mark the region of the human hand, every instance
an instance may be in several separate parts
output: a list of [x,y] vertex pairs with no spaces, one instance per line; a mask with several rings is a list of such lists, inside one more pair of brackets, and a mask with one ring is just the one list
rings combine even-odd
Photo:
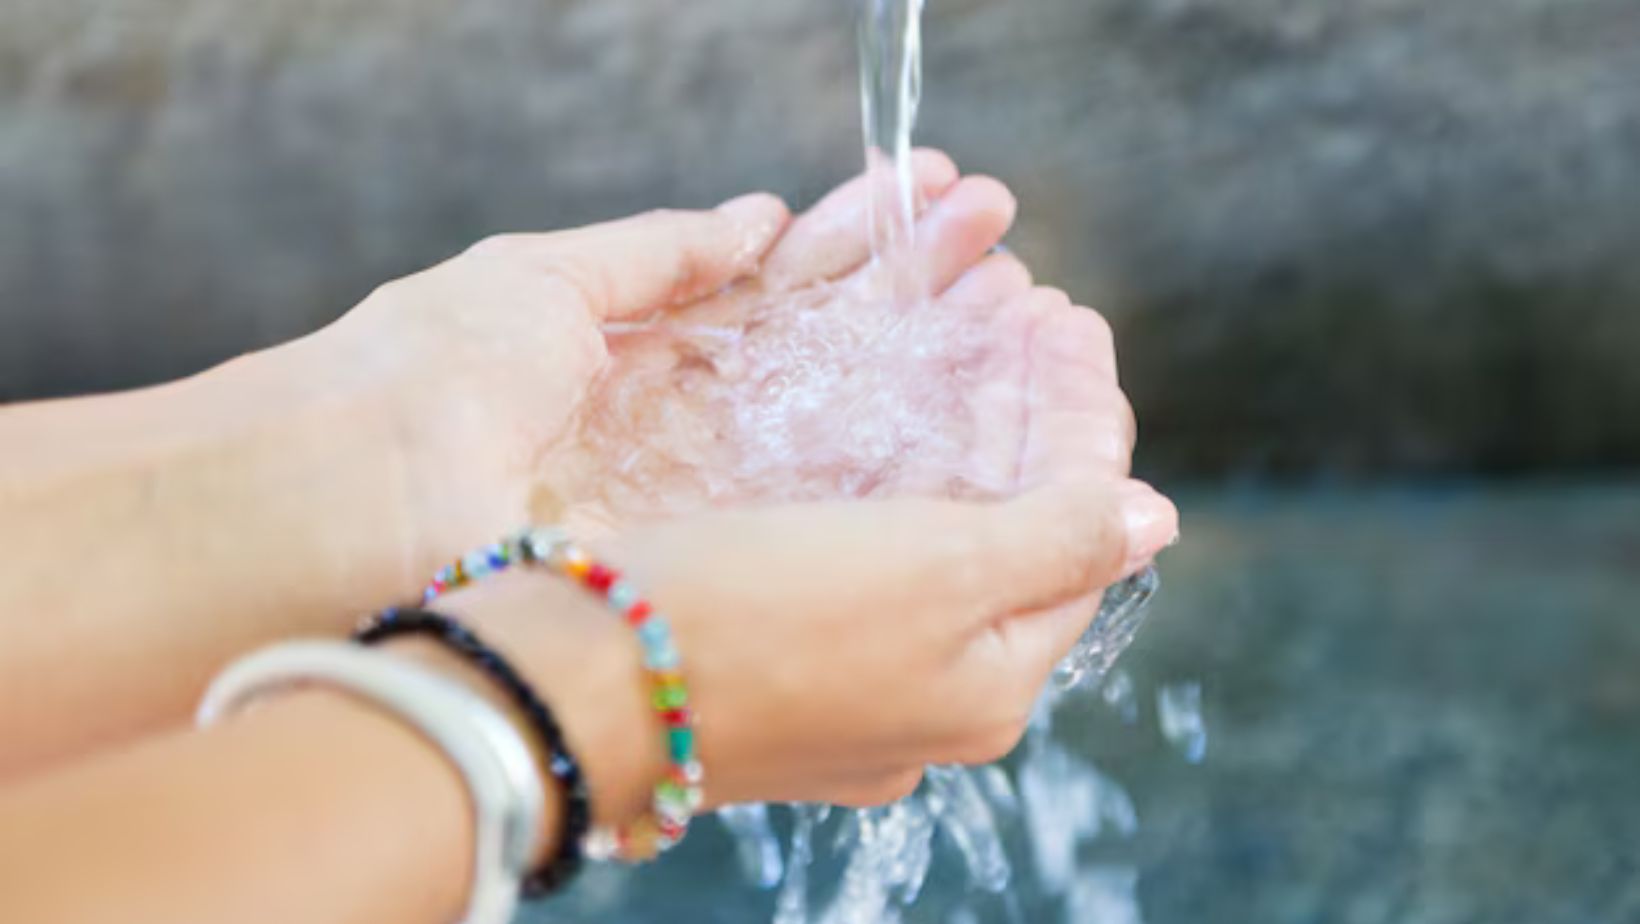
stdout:
[[[654,600],[671,623],[684,659],[710,804],[754,800],[812,800],[861,805],[888,801],[912,789],[926,763],[991,761],[1014,746],[1047,674],[1090,618],[1062,619],[1063,604],[1086,597],[1152,557],[1174,534],[1178,522],[1171,503],[1140,483],[1097,477],[1047,483],[1005,502],[916,499],[822,503],[700,515],[627,532],[600,550]],[[644,808],[647,791],[664,766],[634,638],[601,604],[551,575],[521,573],[472,586],[446,596],[443,603],[504,646],[552,701],[593,783],[602,818],[627,821]]]
[[393,446],[384,471],[401,480],[409,523],[408,556],[419,572],[524,519],[529,486],[545,448],[563,437],[589,386],[608,360],[601,323],[642,318],[705,295],[752,271],[789,220],[785,206],[774,196],[754,193],[708,211],[660,211],[564,232],[498,235],[431,269],[384,285],[332,326],[308,339],[306,357],[319,353],[326,389],[353,387],[381,393]]
[[[1126,474],[1134,436],[1132,413],[1119,387],[1108,325],[1055,289],[1033,288],[1030,271],[1010,253],[990,253],[1011,224],[1016,202],[1004,186],[985,177],[958,178],[955,166],[938,152],[920,151],[913,160],[924,200],[910,261],[930,293],[927,302],[896,303],[883,263],[868,261],[866,177],[841,187],[793,225],[773,249],[760,274],[645,325],[623,325],[611,338],[611,367],[589,396],[587,416],[576,434],[552,447],[532,513],[537,521],[568,522],[584,534],[618,530],[623,523],[719,506],[869,496],[1007,496],[1033,479],[1027,442],[1072,424],[1087,449],[1078,462],[1117,475]],[[1056,390],[1050,399],[1037,395],[1051,380]]]
[[[869,254],[867,181],[861,176],[835,190],[809,211],[789,221],[784,206],[771,195],[746,196],[707,212],[658,212],[566,232],[498,235],[427,271],[385,285],[338,322],[310,339],[324,373],[313,376],[311,362],[296,363],[328,391],[354,386],[383,393],[392,454],[383,469],[402,485],[408,559],[417,571],[429,569],[466,547],[526,520],[556,520],[583,510],[610,519],[597,503],[618,467],[611,445],[593,448],[572,429],[589,390],[612,360],[604,329],[656,321],[687,326],[727,323],[757,298],[774,298],[828,281],[859,277]],[[1014,200],[997,182],[976,177],[958,181],[957,168],[941,153],[920,150],[913,159],[923,215],[918,259],[931,279],[950,280],[981,258],[1011,221]],[[615,335],[616,378],[645,361],[641,344]],[[666,457],[667,433],[639,433],[648,451]]]

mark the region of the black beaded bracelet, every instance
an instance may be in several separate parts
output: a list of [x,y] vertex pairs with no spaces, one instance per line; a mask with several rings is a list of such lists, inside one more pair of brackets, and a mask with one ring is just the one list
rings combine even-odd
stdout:
[[454,619],[426,610],[407,608],[385,610],[353,635],[356,641],[367,646],[400,636],[421,635],[435,639],[481,669],[501,686],[522,711],[544,746],[549,772],[560,785],[563,797],[557,855],[523,880],[522,891],[526,897],[538,897],[560,889],[582,865],[582,842],[590,827],[592,816],[589,786],[552,712],[503,656],[480,640],[473,631]]

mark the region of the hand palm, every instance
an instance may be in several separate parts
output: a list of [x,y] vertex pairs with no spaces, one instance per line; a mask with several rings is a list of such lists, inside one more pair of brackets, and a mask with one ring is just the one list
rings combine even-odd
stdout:
[[864,181],[853,182],[795,221],[753,279],[644,323],[609,327],[610,368],[594,388],[580,429],[544,453],[534,514],[597,530],[629,520],[745,502],[895,495],[1000,495],[1041,478],[1052,465],[1104,465],[1124,475],[1132,430],[1127,406],[1117,387],[1108,331],[1093,312],[1073,307],[1061,292],[1031,288],[1029,273],[1010,255],[987,255],[1012,219],[1013,200],[999,184],[978,178],[957,182],[947,161],[924,155],[919,172],[924,195],[940,197],[919,220],[916,262],[933,295],[924,303],[898,306],[885,296],[879,269],[866,261]]

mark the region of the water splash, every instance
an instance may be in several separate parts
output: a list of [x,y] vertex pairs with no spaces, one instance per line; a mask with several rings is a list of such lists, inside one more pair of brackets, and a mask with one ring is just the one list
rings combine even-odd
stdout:
[[[823,807],[796,805],[773,924],[896,924],[917,899],[942,844],[956,857],[975,896],[1001,896],[1008,920],[1025,921],[1009,886],[1015,885],[1016,867],[1007,847],[1011,831],[1023,834],[1041,890],[1061,897],[1076,921],[1106,920],[1079,915],[1094,908],[1114,922],[1140,921],[1133,885],[1137,872],[1121,866],[1079,867],[1082,846],[1104,839],[1128,840],[1137,831],[1138,815],[1131,797],[1119,783],[1051,738],[1052,714],[1073,695],[1090,697],[1138,622],[1137,612],[1155,591],[1154,577],[1125,582],[1108,593],[1066,670],[1069,686],[1052,685],[1044,691],[1012,772],[1002,766],[927,768],[924,785],[912,796],[883,808],[835,813]],[[768,815],[737,805],[726,821],[740,845],[741,864],[754,884],[767,874]],[[839,865],[843,872],[828,898],[816,899],[812,870]],[[829,837],[820,836],[828,817],[836,824]]]
[[1198,764],[1205,758],[1207,746],[1207,731],[1202,712],[1202,688],[1200,682],[1183,682],[1164,686],[1158,691],[1157,700],[1159,724],[1163,736],[1189,763]]
[[837,894],[816,920],[821,924],[891,924],[900,920],[899,911],[915,902],[925,881],[932,860],[932,839],[937,825],[925,799],[910,798],[882,807],[851,812],[840,831],[837,849],[848,858]]
[[1029,744],[1031,751],[1018,772],[1037,875],[1044,889],[1052,894],[1065,894],[1080,876],[1077,860],[1079,847],[1104,835],[1130,838],[1138,829],[1138,815],[1131,798],[1121,785],[1040,732]]
[[737,857],[744,875],[759,888],[768,889],[780,884],[785,869],[780,844],[771,824],[767,804],[743,804],[722,807],[717,813],[717,817],[735,841]]
[[[665,321],[606,328],[614,373],[591,398],[583,432],[585,455],[551,460],[546,496],[569,499],[542,519],[574,518],[576,498],[589,498],[611,519],[664,516],[729,503],[885,496],[1006,496],[1018,490],[1018,434],[1001,413],[979,414],[969,399],[977,384],[1018,381],[1008,361],[1023,339],[997,336],[988,319],[931,309],[912,254],[917,206],[909,143],[920,100],[921,0],[861,0],[860,48],[873,262],[870,272],[790,293],[734,289],[700,306],[683,306]],[[775,893],[775,924],[891,924],[904,918],[942,851],[956,857],[975,897],[997,904],[1012,922],[1026,920],[1013,886],[1022,875],[1007,846],[1025,838],[1044,890],[1074,908],[1116,905],[1125,880],[1113,871],[1094,887],[1081,882],[1076,864],[1082,847],[1095,839],[1130,836],[1138,819],[1123,788],[1049,738],[1056,710],[1074,696],[1096,697],[1097,685],[1132,639],[1157,585],[1155,571],[1147,570],[1110,588],[1038,703],[1012,778],[1001,768],[932,767],[917,794],[887,807],[847,812],[795,806],[789,845],[782,858],[766,806],[735,806],[723,816],[747,880]],[[986,464],[997,448],[1007,449],[1005,468]]]
[[1001,892],[1008,886],[1012,871],[1002,846],[996,818],[976,775],[960,767],[940,766],[927,769],[923,800],[963,857],[970,880],[976,888],[989,892]]
[[1114,712],[1125,725],[1136,725],[1139,718],[1139,708],[1135,684],[1131,675],[1126,671],[1118,668],[1110,673],[1100,689],[1100,697],[1104,704]]
[[1137,895],[1138,871],[1132,865],[1090,864],[1078,874],[1066,897],[1066,920],[1094,924],[1144,924]]
[[1143,619],[1146,605],[1154,595],[1158,586],[1158,578],[1154,568],[1148,568],[1109,589],[1102,599],[1098,612],[1070,653],[1058,666],[1054,676],[1055,686],[1060,692],[1076,688],[1088,680],[1102,677],[1131,642]]
[[808,873],[814,858],[813,841],[816,827],[831,814],[828,806],[794,805],[794,821],[786,867],[787,872],[778,896],[773,924],[809,924]]

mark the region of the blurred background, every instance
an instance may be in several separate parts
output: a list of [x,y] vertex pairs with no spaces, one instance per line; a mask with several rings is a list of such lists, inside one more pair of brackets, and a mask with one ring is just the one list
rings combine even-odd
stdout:
[[[1110,696],[1063,736],[1129,796],[1137,828],[1111,824],[1076,843],[1080,892],[1026,896],[998,921],[1573,923],[1640,921],[1640,804],[1628,786],[1640,761],[1640,174],[1640,5],[1622,0],[931,0],[925,28],[926,89],[919,139],[1011,184],[1023,205],[1011,245],[1047,280],[1106,312],[1117,329],[1125,379],[1144,425],[1139,471],[1181,495],[1187,540],[1162,561],[1163,591],[1121,673],[1133,697]],[[0,402],[126,387],[178,376],[325,324],[384,281],[434,262],[495,231],[569,226],[662,205],[705,206],[749,189],[772,189],[801,205],[861,166],[852,5],[844,0],[280,0],[0,0]],[[656,870],[626,899],[595,881],[561,913],[590,920],[767,921],[769,896],[734,890],[726,842],[706,842]],[[1180,754],[1156,695],[1199,684],[1206,759]],[[992,910],[954,910],[964,883],[936,880],[909,920],[990,921]]]

